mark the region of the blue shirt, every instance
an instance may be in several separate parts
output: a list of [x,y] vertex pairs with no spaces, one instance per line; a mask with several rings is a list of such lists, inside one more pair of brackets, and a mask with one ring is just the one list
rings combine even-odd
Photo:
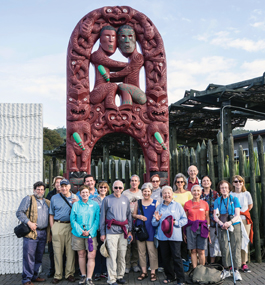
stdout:
[[[59,192],[58,194],[54,195],[51,199],[50,205],[49,214],[54,216],[54,220],[66,221],[70,221],[70,215],[71,209],[64,199],[61,196]],[[67,197],[65,197],[69,203],[71,206],[72,204],[72,199],[78,199],[76,195],[72,193],[71,192],[71,196]]]
[[[188,223],[188,219],[187,218],[184,210],[180,203],[173,201],[168,205],[165,205],[164,203],[157,206],[156,211],[158,211],[160,215],[162,214],[161,220],[157,221],[154,216],[152,220],[152,225],[154,226],[158,226],[158,228],[157,232],[155,236],[158,240],[165,241],[169,240],[170,241],[182,241],[182,232],[181,227],[182,227]],[[165,236],[161,228],[162,223],[164,219],[171,215],[172,215],[175,220],[174,225],[172,236],[169,238]]]
[[[228,198],[222,198],[222,196],[216,199],[214,203],[214,210],[219,209],[219,213],[221,214],[225,214],[227,213],[230,215],[235,215],[235,208],[241,208],[240,203],[237,197],[233,197],[229,195]],[[228,206],[228,212],[227,209],[227,200],[229,197]],[[235,225],[241,222],[239,221],[235,223],[233,224]]]
[[94,201],[89,199],[87,203],[85,203],[81,200],[77,201],[79,202],[74,203],[72,209],[70,217],[70,220],[72,228],[72,234],[78,237],[82,238],[86,238],[88,237],[82,235],[83,229],[88,230],[92,238],[96,236],[97,235],[97,231],[99,227],[100,212],[100,208],[98,204]]
[[[89,199],[93,199],[98,196],[99,196],[97,189],[95,187],[95,191],[94,194],[90,194]],[[80,194],[80,191],[79,191],[75,194],[78,196],[79,200],[82,200],[82,198]]]

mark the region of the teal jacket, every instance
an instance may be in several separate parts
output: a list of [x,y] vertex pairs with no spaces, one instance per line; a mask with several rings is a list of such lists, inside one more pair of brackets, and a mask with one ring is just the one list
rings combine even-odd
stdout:
[[81,200],[78,200],[80,201],[74,203],[71,211],[70,218],[71,225],[72,229],[72,234],[78,237],[83,238],[88,238],[84,236],[83,237],[82,233],[84,229],[83,225],[84,227],[85,225],[85,229],[89,231],[92,238],[97,236],[97,231],[99,227],[100,213],[100,208],[97,202],[94,201],[89,199],[87,203],[85,203]]

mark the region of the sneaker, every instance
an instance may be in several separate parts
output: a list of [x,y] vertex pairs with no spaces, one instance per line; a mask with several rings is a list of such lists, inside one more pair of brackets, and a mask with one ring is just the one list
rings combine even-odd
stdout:
[[79,285],[86,284],[86,275],[82,275],[80,281],[79,280]]
[[141,272],[141,270],[139,266],[135,266],[134,265],[133,270],[135,273],[140,272]]
[[90,279],[87,279],[85,284],[88,285],[94,285],[94,284],[92,280],[93,279],[88,278]]
[[125,270],[125,274],[129,274],[130,270],[131,269],[127,268]]
[[94,277],[95,282],[96,281],[100,281],[101,279],[101,274],[97,273],[96,273]]
[[242,279],[242,278],[238,270],[235,270],[234,272],[235,280],[237,281],[241,281]]
[[104,273],[103,273],[99,276],[102,278],[108,278],[108,273],[106,272]]
[[162,267],[158,267],[158,272],[161,272],[159,273],[164,272],[164,268]]
[[226,270],[224,269],[221,275],[221,278],[224,279],[230,276],[231,276],[230,270]]
[[251,271],[247,265],[245,264],[243,264],[241,268],[241,270],[245,273],[250,273]]
[[119,279],[118,279],[115,281],[119,284],[127,284],[127,281],[125,279],[121,278]]

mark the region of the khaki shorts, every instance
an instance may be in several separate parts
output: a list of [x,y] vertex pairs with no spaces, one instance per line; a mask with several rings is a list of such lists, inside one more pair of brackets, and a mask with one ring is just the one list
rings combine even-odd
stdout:
[[[88,238],[83,238],[77,237],[72,234],[72,241],[71,245],[73,250],[77,251],[84,250],[88,250]],[[95,238],[92,238],[93,242],[93,250],[97,250],[98,243],[97,242],[97,237],[93,237]]]

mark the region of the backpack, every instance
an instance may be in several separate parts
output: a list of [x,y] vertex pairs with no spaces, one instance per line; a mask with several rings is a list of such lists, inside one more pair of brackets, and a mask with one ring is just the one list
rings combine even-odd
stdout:
[[209,265],[202,266],[204,265],[199,265],[195,268],[189,273],[189,279],[191,279],[186,281],[186,282],[192,284],[222,284],[223,282],[222,276],[222,272],[224,269],[222,265],[216,264],[209,264]]

